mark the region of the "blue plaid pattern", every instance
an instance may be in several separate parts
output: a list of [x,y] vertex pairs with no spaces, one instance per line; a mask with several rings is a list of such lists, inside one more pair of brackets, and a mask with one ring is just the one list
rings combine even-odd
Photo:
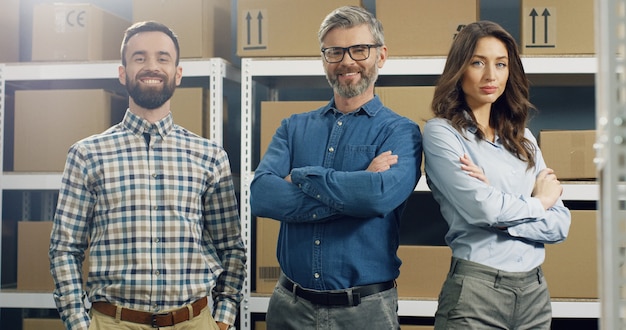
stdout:
[[[69,149],[52,232],[50,250],[51,270],[56,286],[53,296],[67,329],[87,329],[90,320],[81,298],[86,291],[89,301],[106,301],[132,309],[155,312],[178,308],[210,294],[214,301],[215,320],[234,324],[245,276],[245,248],[241,238],[239,214],[228,156],[223,148],[174,124],[171,114],[156,123],[150,123],[127,110],[122,122],[102,133],[79,141]],[[82,284],[81,267],[87,248],[89,252],[89,276],[85,290]],[[144,132],[150,135],[149,145],[144,137]]]

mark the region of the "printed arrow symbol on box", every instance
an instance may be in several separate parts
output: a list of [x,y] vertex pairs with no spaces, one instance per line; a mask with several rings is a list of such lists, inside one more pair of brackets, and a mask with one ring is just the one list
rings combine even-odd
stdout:
[[[546,7],[541,15],[544,17],[544,44],[548,44],[548,18],[550,15],[550,13]],[[536,18],[538,15],[537,11],[533,8],[530,14],[532,18],[532,44],[536,44],[535,36],[536,38]]]
[[246,18],[247,28],[247,44],[250,45],[251,43],[251,30],[250,23],[251,17],[250,12],[247,12]]
[[262,34],[263,36],[262,29],[262,24],[263,16],[260,10],[257,16],[258,24],[258,41],[259,45],[261,45],[263,44],[262,39]]
[[546,7],[541,15],[544,16],[544,43],[547,44],[548,42],[548,18],[550,15],[550,13]]

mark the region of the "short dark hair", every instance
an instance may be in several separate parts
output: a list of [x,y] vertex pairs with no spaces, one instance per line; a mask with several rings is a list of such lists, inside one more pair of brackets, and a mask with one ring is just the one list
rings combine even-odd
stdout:
[[126,29],[122,43],[120,52],[121,54],[122,65],[126,66],[125,52],[129,39],[136,34],[142,32],[161,32],[165,34],[170,37],[174,44],[176,52],[176,64],[178,67],[180,55],[180,48],[178,38],[174,32],[170,28],[163,24],[155,21],[143,21],[135,23]]

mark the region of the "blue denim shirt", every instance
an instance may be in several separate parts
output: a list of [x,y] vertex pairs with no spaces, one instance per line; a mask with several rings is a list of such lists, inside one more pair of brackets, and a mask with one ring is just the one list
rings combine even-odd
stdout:
[[[353,113],[343,114],[334,109],[334,99],[322,108],[283,119],[255,173],[251,186],[251,208],[254,215],[276,219],[281,222],[277,251],[277,255],[282,271],[290,278],[304,287],[319,290],[342,289],[392,280],[398,277],[401,262],[396,254],[399,243],[399,229],[401,213],[419,178],[422,153],[421,134],[418,125],[384,107],[379,98],[375,97]],[[389,150],[398,156],[398,162],[386,171],[377,173],[364,171],[377,155]],[[283,179],[291,173],[292,184]]]
[[[475,262],[505,271],[516,272],[528,271],[542,264],[545,257],[544,244],[561,242],[567,238],[571,221],[571,214],[560,199],[546,211],[537,198],[531,197],[537,175],[547,167],[531,130],[525,129],[525,137],[534,145],[536,166],[527,170],[528,163],[521,160],[504,148],[497,135],[494,143],[476,138],[476,127],[467,128],[462,135],[446,119],[434,118],[425,123],[423,141],[427,179],[434,198],[440,205],[440,211],[450,227],[445,238],[455,257]],[[461,169],[460,157],[467,153],[474,163],[482,168],[490,184],[470,176]],[[503,231],[497,227],[507,227]]]

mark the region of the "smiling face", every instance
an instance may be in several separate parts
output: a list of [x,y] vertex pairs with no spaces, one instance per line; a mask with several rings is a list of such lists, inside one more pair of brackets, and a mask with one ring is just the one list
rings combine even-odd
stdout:
[[176,65],[176,50],[173,42],[167,35],[161,32],[140,32],[130,38],[127,43],[125,55],[126,59],[126,66],[120,67],[120,82],[125,85],[131,99],[131,103],[143,109],[151,110],[161,108],[172,96],[176,87],[181,83],[182,69]]
[[494,37],[483,37],[477,42],[475,51],[469,64],[465,71],[461,82],[466,101],[469,107],[475,111],[486,107],[490,109],[491,106],[504,92],[509,75],[509,60],[507,48],[503,42]]
[[[351,98],[367,94],[373,94],[374,84],[378,76],[378,69],[382,67],[386,56],[386,49],[384,45],[378,48],[374,47],[370,48],[370,56],[366,60],[356,61],[351,58],[348,53],[344,54],[343,61],[336,63],[329,63],[322,58],[323,63],[327,78],[337,97]],[[362,24],[357,26],[349,28],[335,28],[329,31],[324,38],[323,43],[323,47],[347,47],[362,44],[375,44],[374,39],[367,24]]]

